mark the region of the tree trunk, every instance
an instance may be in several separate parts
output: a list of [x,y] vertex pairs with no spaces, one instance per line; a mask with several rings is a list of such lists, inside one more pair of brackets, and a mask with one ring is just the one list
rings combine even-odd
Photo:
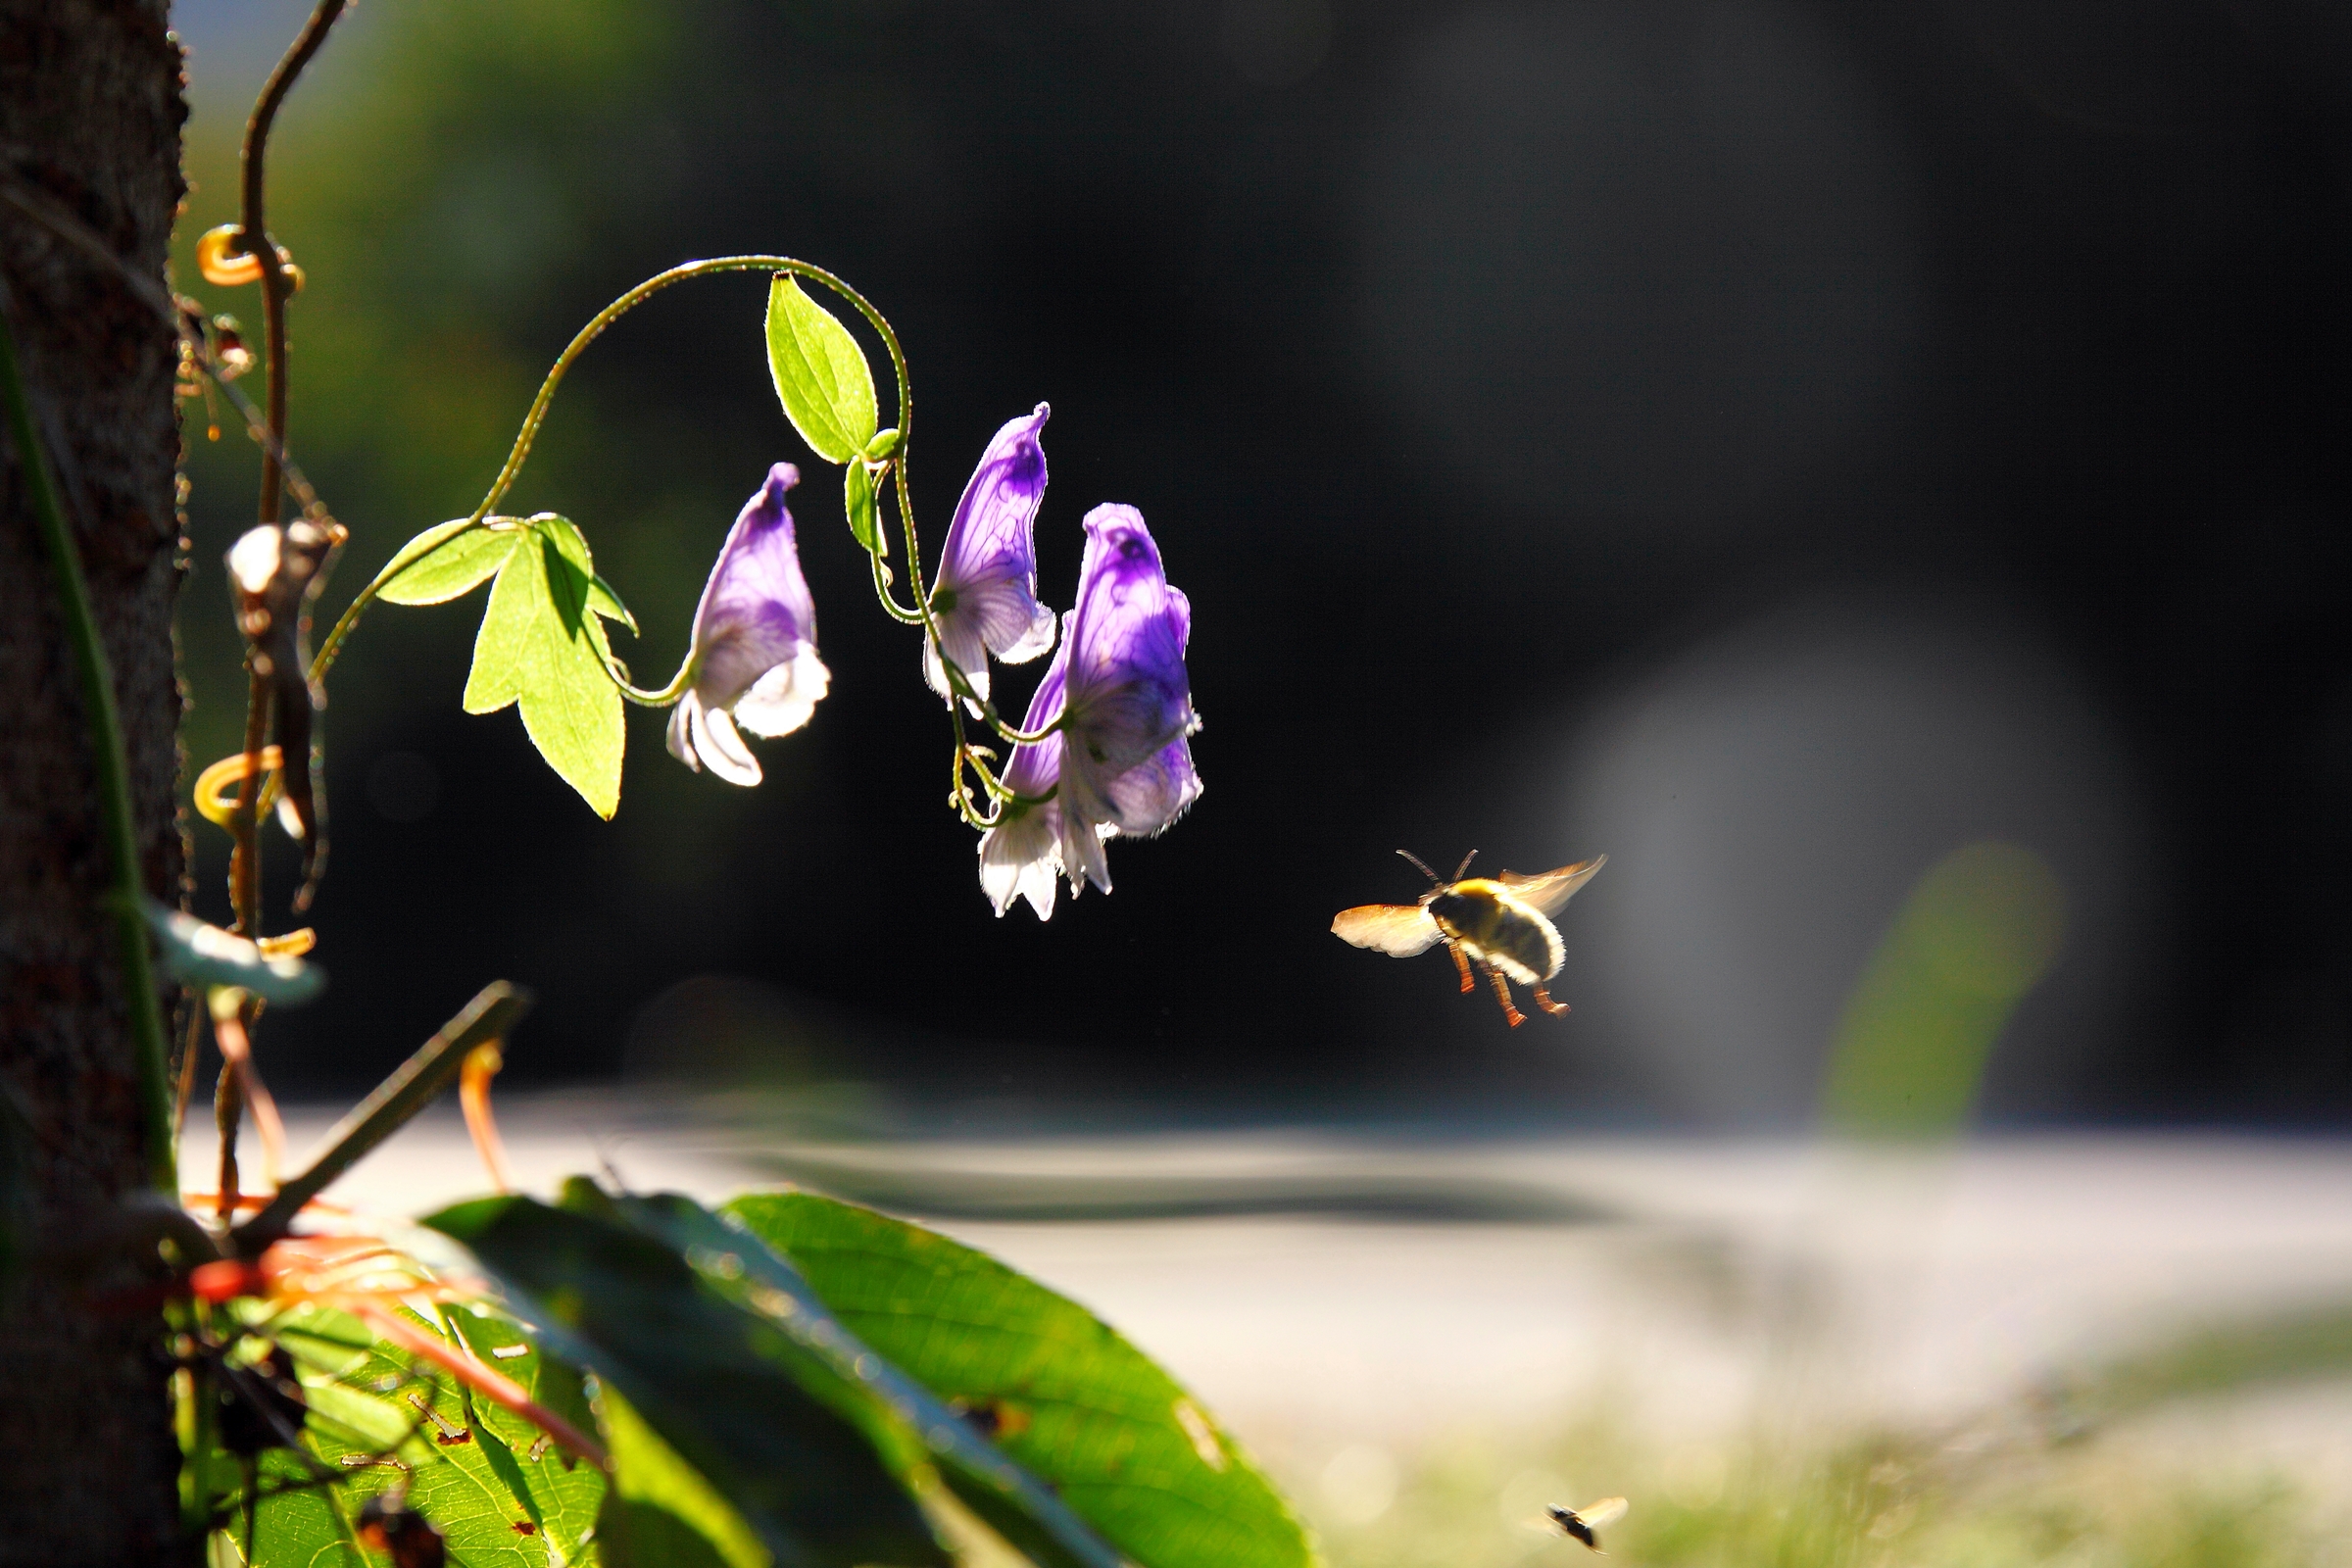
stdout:
[[[134,1289],[154,1261],[118,1257],[74,1275],[40,1249],[91,1233],[90,1215],[109,1200],[146,1185],[134,1048],[109,898],[112,879],[96,804],[90,731],[48,559],[29,508],[21,453],[0,441],[0,1118],[15,1125],[17,1272],[0,1306],[0,1563],[137,1563],[193,1560],[176,1520],[175,1455],[156,1305]],[[184,558],[174,492],[178,452],[172,328],[118,272],[0,201],[0,255],[25,383],[49,438],[118,693],[145,883],[152,896],[178,903],[186,852],[174,809],[179,705],[172,619]],[[134,272],[162,285],[181,183],[182,63],[164,0],[0,0],[0,182],[71,213]]]

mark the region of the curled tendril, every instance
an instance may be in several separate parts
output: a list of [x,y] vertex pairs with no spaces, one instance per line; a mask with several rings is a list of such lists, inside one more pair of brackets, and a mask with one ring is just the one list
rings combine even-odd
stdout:
[[264,794],[254,812],[258,816],[266,812],[276,803],[281,790],[282,753],[280,747],[270,744],[256,754],[234,753],[201,771],[192,789],[193,804],[205,820],[228,829],[236,808],[235,791],[256,770],[265,774]]
[[[241,224],[231,223],[215,227],[201,236],[197,243],[195,257],[200,274],[209,282],[219,286],[238,286],[259,282],[264,274],[260,258],[245,249],[245,230]],[[293,263],[290,253],[282,245],[277,247],[278,260],[294,293],[300,293],[306,280],[303,270]]]

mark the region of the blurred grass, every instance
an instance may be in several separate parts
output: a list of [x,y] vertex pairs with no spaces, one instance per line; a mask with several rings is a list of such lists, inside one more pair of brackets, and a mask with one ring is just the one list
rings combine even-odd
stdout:
[[2007,1568],[2058,1563],[2074,1568],[2281,1568],[2352,1563],[2352,1512],[2302,1478],[2223,1463],[2202,1470],[2176,1456],[2160,1462],[2130,1443],[1861,1433],[1793,1448],[1758,1439],[1725,1448],[1646,1446],[1595,1422],[1505,1457],[1486,1442],[1441,1446],[1408,1468],[1378,1517],[1345,1490],[1351,1454],[1336,1455],[1322,1476],[1289,1477],[1321,1531],[1334,1568],[1446,1564],[1460,1568],[1572,1565],[1586,1561],[1584,1547],[1531,1522],[1547,1502],[1579,1507],[1605,1494],[1632,1498],[1630,1515],[1601,1538],[1612,1561],[1669,1568]]

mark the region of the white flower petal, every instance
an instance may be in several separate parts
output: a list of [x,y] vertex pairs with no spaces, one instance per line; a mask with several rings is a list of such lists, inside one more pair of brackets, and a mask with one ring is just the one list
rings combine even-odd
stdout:
[[[981,699],[987,699],[991,688],[985,644],[979,619],[960,602],[956,609],[935,617],[947,657],[953,660]],[[941,648],[926,637],[923,653],[923,675],[932,690],[944,698],[951,697],[951,688],[941,657]]]
[[666,730],[666,747],[670,754],[694,770],[700,771],[702,765],[696,755],[691,734],[693,724],[701,707],[700,696],[690,689],[673,707]]
[[689,720],[694,748],[704,763],[716,775],[728,782],[747,787],[758,785],[762,777],[760,765],[742,741],[729,714],[724,710],[707,710],[698,704],[690,713]]
[[808,723],[815,706],[829,690],[829,671],[809,644],[801,643],[790,659],[767,669],[733,707],[734,719],[753,734],[770,738],[790,733]]
[[1065,748],[1057,803],[1060,808],[1060,848],[1062,863],[1070,881],[1073,898],[1083,890],[1083,877],[1107,895],[1112,886],[1102,843],[1108,832],[1116,831],[1110,812],[1095,785],[1090,764],[1079,764],[1077,749]]
[[1051,918],[1056,895],[1056,879],[1061,867],[1058,834],[1059,813],[1054,805],[1033,808],[987,831],[979,842],[980,883],[1001,918],[1016,898],[1027,898],[1041,922]]

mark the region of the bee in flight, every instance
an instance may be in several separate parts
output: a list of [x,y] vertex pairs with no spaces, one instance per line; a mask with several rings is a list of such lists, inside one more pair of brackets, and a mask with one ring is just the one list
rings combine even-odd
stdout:
[[1600,1500],[1578,1509],[1550,1505],[1545,1511],[1551,1521],[1566,1535],[1580,1542],[1595,1553],[1603,1553],[1595,1534],[1599,1528],[1613,1524],[1628,1511],[1627,1499],[1619,1496]]
[[1366,905],[1342,911],[1333,921],[1332,932],[1352,945],[1401,957],[1416,956],[1443,940],[1456,964],[1463,994],[1474,989],[1473,962],[1490,980],[1509,1025],[1516,1027],[1526,1019],[1512,1002],[1508,981],[1530,987],[1538,1006],[1557,1016],[1570,1009],[1548,997],[1544,985],[1558,973],[1565,958],[1561,939],[1550,917],[1606,862],[1605,855],[1532,877],[1503,870],[1494,879],[1462,877],[1478,851],[1466,856],[1450,881],[1439,879],[1419,858],[1399,849],[1398,854],[1428,877],[1433,887],[1413,906]]

